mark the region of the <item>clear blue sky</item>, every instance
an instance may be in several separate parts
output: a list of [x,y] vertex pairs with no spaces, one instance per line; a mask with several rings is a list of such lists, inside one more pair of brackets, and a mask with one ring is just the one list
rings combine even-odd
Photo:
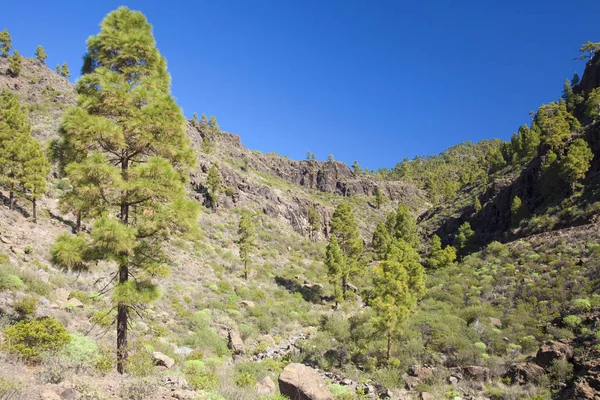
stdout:
[[391,167],[404,158],[439,152],[456,143],[498,137],[506,140],[521,124],[529,121],[528,112],[560,96],[564,79],[583,69],[583,62],[573,61],[581,44],[588,40],[600,41],[600,2],[587,0],[500,0],[441,1],[327,0],[99,1],[4,1],[0,29],[8,28],[13,37],[13,46],[30,58],[39,43],[47,49],[49,66],[67,61],[73,72],[79,71],[87,37],[98,32],[98,26],[104,15],[121,4],[144,12],[153,25],[159,49],[166,56],[173,79],[173,92],[188,118],[195,111],[216,116],[222,129],[239,134],[247,147],[303,160],[308,149],[323,161],[329,153],[348,163],[358,160],[364,168]]

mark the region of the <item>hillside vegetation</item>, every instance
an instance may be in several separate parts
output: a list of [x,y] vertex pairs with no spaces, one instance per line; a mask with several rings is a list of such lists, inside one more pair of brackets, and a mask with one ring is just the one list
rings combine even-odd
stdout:
[[[457,145],[440,154],[401,161],[393,168],[370,172],[335,161],[296,160],[246,149],[238,136],[221,130],[216,118],[196,114],[187,121],[171,94],[166,61],[156,47],[150,24],[143,14],[121,7],[106,16],[98,33],[88,39],[82,77],[72,84],[68,64],[49,69],[41,45],[29,59],[12,48],[9,32],[0,32],[0,317],[0,399],[246,399],[283,400],[302,391],[309,400],[391,399],[594,399],[599,397],[597,360],[600,355],[599,230],[597,225],[600,160],[600,44],[588,42],[580,51],[587,57],[584,75],[566,81],[561,99],[541,106],[507,143],[497,139]],[[290,384],[293,374],[305,374]]]

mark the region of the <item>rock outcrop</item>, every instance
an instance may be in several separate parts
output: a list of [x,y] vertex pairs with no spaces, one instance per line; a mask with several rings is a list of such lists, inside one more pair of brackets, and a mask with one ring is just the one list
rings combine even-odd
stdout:
[[535,383],[544,373],[544,369],[540,366],[534,363],[526,362],[518,363],[509,367],[504,377],[509,379],[514,384],[520,384]]
[[280,392],[284,395],[293,400],[334,400],[334,398],[324,381],[317,371],[302,364],[292,363],[285,367],[278,379]]
[[574,352],[573,348],[568,344],[556,341],[547,341],[540,347],[536,355],[535,360],[537,364],[541,367],[546,368],[550,366],[554,360],[560,359],[569,361],[573,358]]

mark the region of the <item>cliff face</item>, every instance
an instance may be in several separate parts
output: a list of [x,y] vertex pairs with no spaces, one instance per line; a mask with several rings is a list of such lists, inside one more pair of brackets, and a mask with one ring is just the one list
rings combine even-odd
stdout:
[[[206,176],[211,165],[216,163],[221,177],[221,184],[227,190],[219,197],[218,208],[246,207],[286,221],[299,233],[307,233],[309,228],[307,217],[309,208],[314,205],[320,214],[323,227],[322,235],[328,236],[327,227],[336,204],[344,198],[360,198],[365,203],[361,214],[376,215],[383,219],[383,214],[375,209],[370,198],[375,195],[377,186],[389,200],[406,202],[417,208],[427,204],[423,193],[413,185],[400,182],[382,182],[373,176],[354,174],[346,164],[338,161],[319,162],[315,161],[298,161],[272,154],[264,154],[244,148],[238,135],[225,132],[213,135],[215,143],[213,150],[208,154],[201,151],[202,140],[210,134],[206,126],[189,122],[187,128],[198,158],[198,167],[192,174],[192,185],[195,197],[201,202],[207,204]],[[358,222],[364,234],[369,237],[378,219],[364,218]]]
[[[308,229],[307,212],[313,204],[321,215],[324,236],[328,235],[327,226],[335,205],[344,198],[352,198],[363,217],[359,223],[364,234],[369,237],[381,213],[372,206],[370,197],[374,196],[377,186],[389,200],[408,202],[416,208],[426,204],[423,193],[412,185],[400,182],[382,182],[370,175],[355,175],[346,164],[338,161],[321,162],[313,161],[297,161],[271,153],[265,154],[245,148],[242,144],[240,137],[232,133],[222,132],[214,135],[214,148],[208,155],[202,151],[202,141],[209,133],[206,126],[188,121],[186,129],[197,155],[198,166],[191,174],[190,187],[194,197],[200,202],[207,204],[206,176],[211,165],[218,164],[222,187],[226,191],[219,196],[218,209],[225,210],[237,207],[243,207],[283,220],[299,233],[306,233]],[[44,143],[57,137],[62,114],[66,108],[76,104],[76,92],[73,84],[36,60],[23,58],[23,68],[19,77],[7,75],[8,60],[0,56],[0,89],[6,88],[18,94],[22,102],[28,106],[33,136]]]

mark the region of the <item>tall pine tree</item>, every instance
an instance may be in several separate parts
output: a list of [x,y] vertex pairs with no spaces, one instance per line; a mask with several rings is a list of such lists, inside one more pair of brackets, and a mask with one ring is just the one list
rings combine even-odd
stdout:
[[392,342],[393,336],[407,319],[419,300],[426,292],[424,267],[420,264],[420,257],[416,250],[405,241],[397,238],[392,244],[386,259],[377,265],[373,272],[373,298],[372,305],[376,314],[375,325],[385,332],[387,340],[387,348],[386,359],[390,360],[392,353]]
[[33,210],[33,221],[37,223],[37,201],[46,191],[46,176],[50,171],[49,163],[42,149],[41,145],[30,133],[30,127],[27,121],[27,109],[20,106],[17,96],[6,89],[0,92],[0,184],[9,191],[9,209],[14,209],[17,196],[22,196],[31,201]]
[[250,214],[247,210],[243,210],[238,227],[238,238],[237,242],[239,249],[239,254],[244,266],[244,279],[247,280],[249,274],[251,257],[250,259],[251,252],[255,245],[255,227]]
[[407,242],[411,246],[416,249],[420,248],[420,243],[416,227],[416,220],[412,216],[408,207],[404,204],[400,204],[396,213],[396,222],[394,228],[394,237],[397,239],[401,239]]
[[348,280],[353,275],[360,273],[359,259],[363,251],[363,241],[358,229],[358,225],[356,221],[355,215],[350,204],[346,202],[342,202],[337,207],[331,219],[331,234],[335,235],[344,256],[344,268],[340,275],[340,279],[338,283],[341,287],[344,298],[346,297],[346,292]]
[[2,56],[7,57],[10,53],[10,51],[12,47],[12,39],[10,34],[7,29],[4,29],[4,30],[0,32],[0,56]]
[[326,266],[329,279],[334,291],[335,306],[336,310],[340,301],[343,300],[343,292],[340,283],[345,270],[345,263],[344,256],[338,242],[337,237],[333,235],[326,249],[325,267]]
[[59,237],[52,249],[53,262],[62,268],[85,272],[98,260],[105,260],[115,265],[115,271],[108,280],[115,283],[112,292],[112,302],[117,310],[117,371],[123,374],[128,354],[128,330],[130,315],[160,295],[154,279],[169,274],[169,258],[162,248],[171,235],[193,228],[197,222],[199,209],[197,203],[188,199],[185,187],[187,169],[196,163],[185,132],[185,119],[170,92],[170,77],[166,69],[166,61],[156,48],[151,26],[142,13],[122,7],[107,15],[101,24],[101,31],[87,40],[88,52],[84,61],[84,74],[77,83],[78,105],[66,111],[62,121],[60,151],[68,160],[65,171],[74,189],[73,193],[84,208],[96,216],[89,236],[64,234]]

